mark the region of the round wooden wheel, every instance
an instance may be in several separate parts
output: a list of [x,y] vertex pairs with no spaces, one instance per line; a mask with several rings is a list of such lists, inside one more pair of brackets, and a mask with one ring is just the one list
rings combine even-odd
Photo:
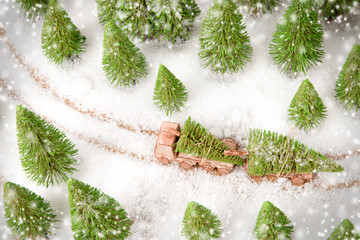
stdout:
[[251,176],[252,180],[258,183],[258,182],[262,182],[264,177],[262,176]]
[[306,180],[302,177],[295,177],[291,178],[291,180],[292,184],[296,186],[300,186],[304,184],[305,184]]
[[191,168],[192,170],[192,167],[189,163],[185,162],[180,162],[179,165],[181,167],[186,171],[190,170]]
[[218,175],[225,175],[230,173],[230,171],[228,169],[224,168],[218,168],[217,171]]
[[279,178],[275,175],[268,175],[267,178],[269,181],[273,182],[277,180]]
[[165,165],[169,164],[171,162],[166,158],[162,157],[158,159],[159,162]]
[[213,167],[210,165],[202,165],[202,168],[207,171],[214,171],[214,167]]

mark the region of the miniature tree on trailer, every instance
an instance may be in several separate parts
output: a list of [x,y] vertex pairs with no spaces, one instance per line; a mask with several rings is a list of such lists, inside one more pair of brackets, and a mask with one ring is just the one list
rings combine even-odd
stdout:
[[354,0],[335,0],[337,1],[331,0],[316,0],[316,3],[320,12],[320,16],[325,20],[327,21],[331,21],[338,17],[343,15],[349,13],[350,10],[354,3]]
[[269,12],[270,13],[272,12],[274,8],[281,4],[280,0],[239,0],[238,2],[242,5],[247,7],[247,11],[250,13],[257,14],[261,13],[264,14]]
[[302,71],[305,75],[309,69],[316,66],[320,62],[324,55],[324,52],[322,47],[323,37],[323,33],[321,25],[318,20],[318,15],[311,1],[293,0],[290,6],[276,27],[276,30],[273,35],[272,42],[269,47],[271,56],[276,64],[282,67],[282,71],[287,72],[291,71],[293,75],[297,75]]
[[294,97],[291,102],[290,106],[288,110],[289,114],[289,120],[295,123],[295,124],[299,129],[307,131],[312,129],[317,126],[325,120],[326,116],[326,108],[324,104],[315,89],[312,83],[307,79],[305,79],[300,86]]
[[57,64],[61,64],[66,60],[70,60],[76,57],[84,51],[86,37],[83,36],[68,16],[66,12],[60,5],[57,0],[50,0],[47,13],[46,12],[45,18],[42,29],[41,40],[42,48],[43,52],[47,58]]
[[51,229],[54,228],[53,224],[57,221],[54,212],[49,203],[35,193],[26,188],[11,182],[5,182],[3,186],[3,196],[5,215],[7,219],[7,226],[11,229],[13,237],[21,240],[30,239],[36,239],[40,237],[48,239],[48,235],[51,234]]
[[182,19],[182,23],[188,30],[193,27],[193,24],[195,20],[200,14],[201,11],[200,10],[195,0],[180,0],[179,4],[180,4],[181,13]]
[[340,103],[344,104],[344,108],[349,111],[353,110],[358,111],[360,108],[360,45],[355,44],[352,48],[340,73],[339,78],[336,83],[336,89],[335,87],[336,94],[336,98]]
[[131,221],[128,217],[126,212],[116,200],[95,188],[78,180],[71,178],[68,182],[69,201],[70,207],[72,229],[75,240],[92,239],[124,239],[130,235],[130,229]]
[[247,33],[242,14],[238,11],[235,3],[230,0],[226,0],[222,1],[215,1],[214,5],[208,10],[206,17],[202,24],[202,27],[200,31],[200,50],[199,55],[204,64],[204,68],[208,67],[218,73],[219,72],[223,74],[227,72],[233,73],[243,69],[247,62],[249,62],[252,55],[252,48],[250,44],[250,39]]
[[25,16],[30,20],[35,21],[40,17],[41,17],[45,16],[47,9],[49,1],[50,0],[16,0],[15,3],[20,5],[20,10],[23,11]]
[[99,21],[101,25],[104,25],[109,22],[118,20],[118,15],[117,15],[120,9],[119,7],[121,0],[96,0],[97,5],[97,9]]
[[105,26],[104,34],[103,47],[103,57],[102,61],[104,70],[107,77],[115,86],[125,86],[129,87],[134,84],[138,82],[139,78],[146,76],[147,73],[145,56],[140,52],[140,49],[135,46],[128,38],[121,28],[117,26],[115,22],[108,22]]
[[360,238],[360,234],[356,233],[354,226],[350,220],[346,219],[344,220],[343,220],[339,226],[335,229],[327,240],[336,240],[340,239],[345,240],[359,240]]
[[260,210],[257,218],[255,227],[254,231],[257,239],[261,240],[276,239],[291,239],[291,234],[293,231],[293,226],[289,225],[291,222],[283,212],[269,201],[265,201],[262,206]]
[[188,97],[188,94],[185,87],[180,80],[175,77],[175,75],[170,72],[165,66],[161,64],[159,68],[157,79],[155,84],[153,100],[155,101],[155,105],[166,112],[166,115],[171,115],[173,111],[180,111],[181,108],[185,107],[184,103],[185,103]]
[[38,185],[43,185],[47,187],[56,183],[63,182],[68,179],[68,174],[71,174],[77,170],[73,167],[77,162],[75,158],[74,158],[78,151],[66,136],[66,135],[40,117],[35,115],[34,113],[20,105],[16,108],[16,122],[18,145],[19,151],[21,158],[21,163],[27,175],[32,181],[36,181]]
[[222,230],[221,226],[221,222],[215,214],[214,214],[208,209],[200,204],[192,201],[188,203],[187,208],[184,215],[183,221],[183,225],[182,234],[186,239],[193,240],[207,240],[221,237]]

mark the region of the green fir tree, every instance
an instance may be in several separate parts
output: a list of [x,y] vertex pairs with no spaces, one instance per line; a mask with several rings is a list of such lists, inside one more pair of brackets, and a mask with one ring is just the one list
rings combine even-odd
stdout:
[[20,9],[29,20],[36,21],[38,18],[43,17],[45,16],[47,9],[49,1],[50,0],[15,0],[15,3],[20,5]]
[[225,144],[221,142],[218,138],[207,132],[207,130],[198,123],[194,121],[193,122],[190,117],[185,121],[184,126],[181,130],[181,134],[179,139],[176,144],[176,152],[179,152],[192,155],[198,157],[219,161],[226,162],[238,165],[242,165],[243,161],[241,157],[237,156],[225,156],[224,153],[225,150],[230,150]]
[[250,13],[257,14],[261,13],[263,14],[267,13],[271,13],[275,7],[276,7],[281,4],[280,0],[239,0],[239,3],[247,8],[247,11]]
[[290,106],[288,110],[289,114],[289,120],[295,124],[295,126],[302,130],[307,131],[313,129],[324,121],[326,117],[326,108],[323,102],[316,91],[312,83],[307,79],[305,79],[300,86],[294,97],[291,102]]
[[200,14],[201,12],[195,0],[180,0],[180,3],[179,1],[181,11],[180,11],[182,18],[182,24],[187,27],[188,30],[193,27],[193,24],[195,20]]
[[118,20],[118,15],[120,8],[120,2],[124,0],[96,0],[97,6],[97,10],[99,21],[101,25],[105,25],[107,23],[111,21],[115,21],[114,22]]
[[351,221],[347,219],[344,219],[339,226],[335,229],[327,240],[340,240],[338,239],[345,240],[359,240],[360,238],[360,236],[356,231]]
[[254,231],[257,239],[262,240],[288,239],[291,239],[291,234],[293,231],[293,226],[290,225],[291,221],[287,217],[281,210],[268,201],[265,201],[262,206],[260,210],[257,218],[255,227]]
[[170,40],[173,44],[178,39],[185,39],[185,40],[189,39],[190,33],[186,27],[182,24],[181,7],[179,1],[169,0],[151,0],[151,7],[155,13],[156,17],[155,25],[157,29],[156,35],[164,40]]
[[306,0],[293,0],[291,4],[278,24],[272,38],[272,42],[270,45],[270,53],[275,63],[280,66],[284,72],[292,71],[292,74],[297,75],[302,71],[305,75],[311,67],[315,67],[322,60],[324,53],[322,45],[323,39],[323,31],[318,19],[318,14],[314,8],[312,1]]
[[41,37],[41,41],[42,47],[43,52],[47,58],[57,64],[60,64],[64,62],[64,60],[70,60],[76,57],[81,53],[84,52],[85,44],[86,37],[83,36],[68,16],[66,12],[60,5],[57,0],[50,0],[48,8],[43,25]]
[[159,68],[158,73],[157,79],[155,84],[153,100],[155,105],[161,110],[165,111],[167,115],[171,115],[175,111],[179,112],[182,108],[186,107],[184,103],[188,100],[188,94],[185,87],[180,80],[176,78],[174,74],[169,71],[165,66],[161,64]]
[[5,182],[3,186],[3,196],[5,215],[7,219],[7,223],[12,232],[13,237],[17,239],[23,240],[33,239],[31,240],[39,239],[40,237],[48,239],[48,237],[51,233],[52,228],[54,228],[53,224],[57,222],[55,213],[51,208],[50,204],[41,197],[28,189],[12,182]]
[[301,173],[320,172],[339,172],[344,171],[342,167],[332,160],[292,138],[273,132],[256,129],[250,129],[249,133],[247,146],[248,154],[248,174],[260,176],[271,174]]
[[343,66],[338,79],[336,83],[336,89],[335,87],[336,95],[336,99],[342,104],[344,104],[344,108],[349,111],[354,110],[358,111],[360,108],[360,45],[355,44],[351,50],[348,56],[344,65]]
[[139,48],[134,45],[128,38],[124,32],[114,22],[110,22],[105,25],[103,45],[103,57],[102,61],[104,70],[107,77],[115,86],[126,86],[128,87],[138,82],[139,79],[147,75],[146,63],[145,56],[141,53]]
[[247,33],[242,14],[238,11],[235,3],[230,0],[224,0],[222,1],[214,1],[214,5],[208,10],[206,17],[202,24],[202,27],[200,31],[200,51],[199,55],[204,64],[204,68],[209,67],[216,72],[220,72],[223,74],[228,71],[228,72],[233,73],[244,69],[245,64],[250,61],[252,54],[252,48],[250,44],[250,39]]
[[16,122],[18,145],[22,165],[24,170],[31,181],[35,181],[39,185],[43,185],[47,187],[56,183],[64,182],[68,179],[68,175],[77,170],[73,166],[78,162],[74,157],[77,153],[75,146],[65,135],[52,125],[43,119],[24,107],[19,105],[16,110]]
[[121,23],[122,29],[132,38],[138,37],[143,41],[148,38],[150,38],[156,34],[156,27],[154,21],[154,17],[155,13],[151,9],[146,0],[123,0],[121,1],[119,18]]
[[91,239],[96,240],[104,239],[111,240],[126,239],[130,234],[130,229],[131,221],[128,217],[126,212],[116,200],[97,189],[76,179],[69,179],[68,184],[69,198],[71,219],[73,235],[75,240]]
[[187,208],[184,215],[183,221],[183,225],[182,234],[186,239],[191,240],[208,240],[218,238],[220,238],[222,233],[221,222],[215,214],[205,207],[193,201],[188,203]]
[[348,13],[353,6],[354,2],[354,0],[317,0],[315,1],[318,6],[321,18],[327,21],[331,21],[335,19],[340,16],[342,16]]

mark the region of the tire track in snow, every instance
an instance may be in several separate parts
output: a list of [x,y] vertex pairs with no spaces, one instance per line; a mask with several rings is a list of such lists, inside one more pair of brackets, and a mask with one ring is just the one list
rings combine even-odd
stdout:
[[119,128],[127,130],[133,132],[139,132],[143,134],[152,135],[156,135],[158,131],[150,129],[146,129],[139,125],[136,127],[130,125],[120,120],[115,118],[112,113],[101,113],[94,109],[86,109],[83,104],[75,102],[69,98],[61,96],[61,95],[51,87],[47,79],[47,78],[41,76],[36,68],[27,63],[22,55],[10,41],[6,34],[6,30],[0,27],[0,35],[5,44],[8,46],[12,55],[20,65],[22,67],[24,67],[32,79],[44,89],[47,91],[50,91],[53,96],[58,99],[66,105],[76,111],[80,113],[104,122],[114,122]]

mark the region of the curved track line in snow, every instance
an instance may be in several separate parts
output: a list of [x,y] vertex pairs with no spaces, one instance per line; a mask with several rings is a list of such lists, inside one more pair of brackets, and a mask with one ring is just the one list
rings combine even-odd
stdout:
[[68,98],[62,96],[51,87],[47,79],[39,74],[37,69],[26,62],[26,61],[16,48],[9,40],[9,39],[6,35],[6,31],[4,28],[0,28],[0,36],[2,36],[5,43],[9,48],[13,56],[20,65],[24,67],[33,80],[37,83],[44,89],[51,92],[53,96],[60,100],[62,102],[69,107],[78,112],[104,122],[108,122],[111,121],[115,123],[118,127],[130,131],[135,132],[139,131],[141,133],[151,135],[156,135],[157,131],[150,129],[145,129],[140,125],[136,128],[130,125],[125,123],[122,121],[115,118],[112,113],[100,113],[94,109],[93,110],[84,108],[83,104],[75,102]]

